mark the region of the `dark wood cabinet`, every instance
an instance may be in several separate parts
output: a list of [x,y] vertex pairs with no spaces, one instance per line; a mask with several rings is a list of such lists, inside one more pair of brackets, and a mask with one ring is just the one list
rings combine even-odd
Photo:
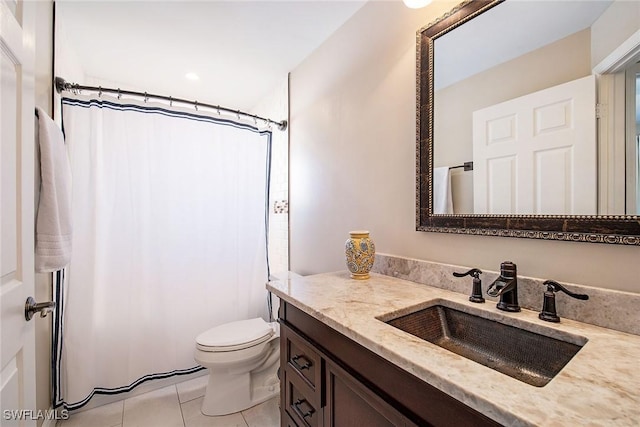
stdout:
[[281,425],[284,427],[298,427],[297,425],[285,410],[281,410]]
[[281,340],[281,426],[311,427],[442,426],[498,426],[499,424],[398,367],[290,304],[282,301],[280,310]]
[[325,427],[360,427],[364,426],[371,427],[416,426],[414,424],[348,373],[329,360],[325,360],[326,384]]
[[281,406],[298,426],[313,427],[323,427],[322,392],[322,382],[323,363],[320,355],[306,340],[285,324],[281,324],[281,367],[284,367],[281,383],[282,402]]

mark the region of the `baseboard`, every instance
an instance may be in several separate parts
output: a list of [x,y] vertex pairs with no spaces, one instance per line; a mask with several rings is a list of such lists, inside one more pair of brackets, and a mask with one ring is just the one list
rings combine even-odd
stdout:
[[[55,427],[57,423],[57,420],[55,419],[47,419],[49,418],[45,419],[44,420],[40,427]],[[46,414],[52,414],[54,411],[54,409],[50,407],[46,412],[48,413]]]

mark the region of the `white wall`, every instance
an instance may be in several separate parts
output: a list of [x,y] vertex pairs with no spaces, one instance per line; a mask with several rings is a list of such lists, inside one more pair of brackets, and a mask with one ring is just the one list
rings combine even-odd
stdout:
[[[269,248],[269,261],[271,273],[275,273],[287,271],[289,266],[288,239],[288,166],[289,147],[288,128],[282,131],[273,126],[272,133],[271,174],[269,209]],[[289,107],[288,76],[251,110],[256,115],[278,121],[283,120],[288,120]]]
[[[84,70],[69,38],[69,36],[65,30],[65,20],[64,16],[58,13],[56,17],[55,32],[54,73],[55,77],[60,77],[71,83],[84,84],[85,76]],[[60,101],[63,94],[56,94],[53,109],[54,118],[58,124],[61,124],[61,105]]]
[[351,229],[370,229],[378,252],[498,271],[500,262],[508,259],[518,263],[519,274],[640,293],[640,281],[634,267],[640,254],[640,248],[623,246],[419,232],[415,231],[415,31],[454,7],[455,2],[435,2],[421,10],[409,10],[400,2],[369,2],[329,39],[290,74],[290,259],[292,270],[304,274],[344,269],[344,243]]
[[622,43],[630,37],[640,29],[640,1],[626,0],[616,0],[611,5],[592,26],[592,58],[591,62],[592,68],[597,65],[610,54]]

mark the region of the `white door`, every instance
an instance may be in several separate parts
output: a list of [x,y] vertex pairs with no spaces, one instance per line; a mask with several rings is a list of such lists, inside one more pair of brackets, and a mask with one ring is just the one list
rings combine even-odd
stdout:
[[473,113],[474,207],[474,214],[542,214],[565,215],[595,215],[597,210],[596,115],[596,88],[594,75],[583,78],[488,107]]
[[35,386],[34,321],[27,322],[24,315],[25,300],[34,293],[34,74],[34,1],[0,0],[0,146],[0,227],[1,235],[0,258],[0,390],[1,415],[0,425],[5,426],[17,425],[32,426],[36,424]]

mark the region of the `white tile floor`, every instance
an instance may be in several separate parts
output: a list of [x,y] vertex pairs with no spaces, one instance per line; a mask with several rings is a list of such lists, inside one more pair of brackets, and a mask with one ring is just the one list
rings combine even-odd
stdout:
[[208,376],[202,376],[191,380],[120,401],[78,413],[72,414],[68,420],[58,422],[56,427],[276,427],[280,425],[280,418],[277,397],[242,412],[220,417],[210,417],[203,415],[200,411]]

